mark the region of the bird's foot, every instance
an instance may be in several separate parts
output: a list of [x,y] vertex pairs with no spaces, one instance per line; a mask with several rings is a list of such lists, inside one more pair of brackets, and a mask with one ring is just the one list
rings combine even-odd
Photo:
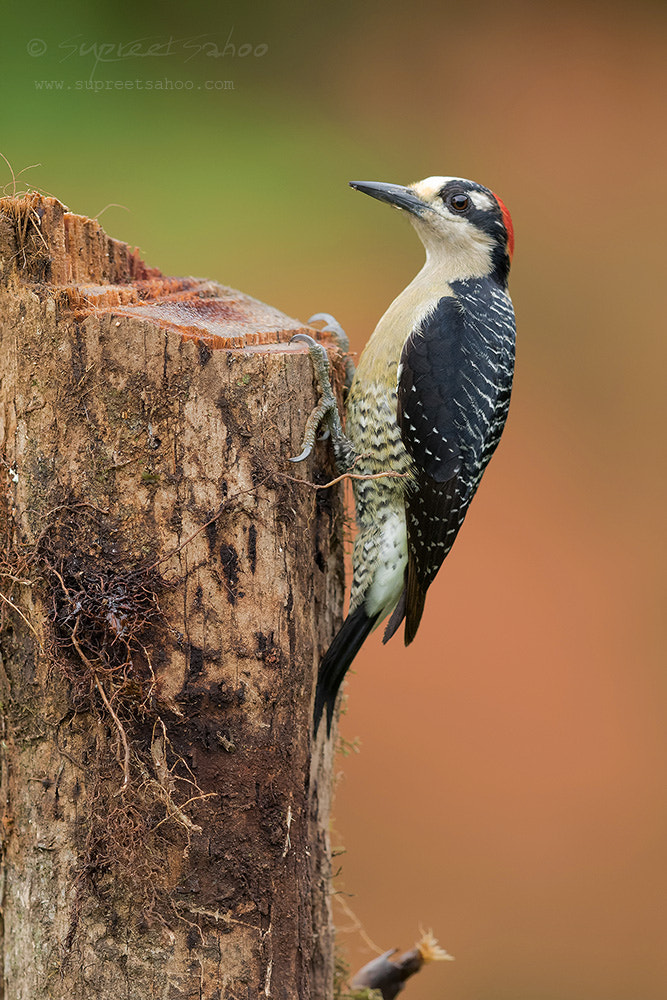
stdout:
[[348,455],[351,451],[351,447],[343,432],[341,419],[336,399],[331,384],[329,362],[326,349],[307,334],[296,334],[290,342],[306,342],[321,395],[320,402],[309,415],[304,433],[301,453],[289,460],[294,463],[302,461],[311,454],[320,426],[324,424],[324,431],[319,440],[324,440],[331,435],[337,466],[344,471],[348,466]]
[[322,332],[328,332],[332,334],[337,346],[342,353],[347,353],[349,350],[349,339],[339,322],[330,314],[323,312],[312,315],[307,322],[309,326],[317,322],[324,322],[325,325],[321,328]]
[[338,321],[330,314],[323,312],[312,315],[307,322],[310,325],[317,322],[323,322],[325,325],[321,328],[321,332],[326,332],[331,334],[338,348],[343,355],[345,360],[345,388],[349,390],[355,373],[355,365],[349,353],[349,338]]

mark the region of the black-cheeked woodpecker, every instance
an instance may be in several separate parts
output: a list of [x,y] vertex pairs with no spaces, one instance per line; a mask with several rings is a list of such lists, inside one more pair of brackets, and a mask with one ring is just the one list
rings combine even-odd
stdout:
[[514,365],[515,321],[507,284],[513,248],[513,228],[508,210],[492,191],[470,180],[433,176],[407,187],[382,183],[352,183],[352,187],[407,212],[426,250],[426,261],[420,272],[387,309],[362,353],[348,393],[344,434],[329,381],[325,349],[306,336],[323,392],[322,401],[309,423],[300,460],[309,455],[320,422],[331,432],[338,470],[352,472],[358,531],[353,548],[353,578],[348,615],[321,662],[314,706],[315,732],[325,707],[329,732],[337,694],[347,670],[368,634],[390,614],[383,638],[386,642],[405,620],[405,645],[415,637],[423,612],[426,593],[453,544],[486,467],[500,439],[508,413]]

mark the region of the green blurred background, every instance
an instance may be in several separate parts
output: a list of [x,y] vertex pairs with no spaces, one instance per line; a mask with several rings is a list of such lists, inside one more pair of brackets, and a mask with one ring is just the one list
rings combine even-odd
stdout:
[[[420,924],[432,928],[457,961],[427,969],[407,985],[410,1000],[663,1000],[667,993],[667,753],[664,586],[665,436],[665,12],[662,4],[422,3],[312,4],[120,3],[4,4],[0,34],[0,148],[17,172],[35,163],[19,180],[56,195],[77,212],[100,216],[107,232],[139,246],[146,260],[172,274],[199,274],[242,289],[302,319],[323,308],[337,315],[359,350],[382,311],[421,264],[421,247],[405,219],[346,187],[349,179],[407,182],[435,173],[473,177],[499,192],[513,213],[518,243],[511,285],[520,328],[517,381],[507,432],[453,553],[431,590],[420,635],[408,651],[373,637],[356,662],[342,732],[361,741],[361,753],[341,761],[333,841],[345,847],[336,886],[380,948],[412,946]],[[374,955],[338,903],[334,911],[353,968]],[[0,162],[0,183],[12,181]]]

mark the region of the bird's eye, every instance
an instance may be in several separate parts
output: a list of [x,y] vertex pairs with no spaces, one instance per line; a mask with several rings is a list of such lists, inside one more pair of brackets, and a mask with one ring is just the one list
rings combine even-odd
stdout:
[[457,212],[465,212],[468,208],[470,204],[470,199],[465,193],[452,194],[448,200],[449,206]]

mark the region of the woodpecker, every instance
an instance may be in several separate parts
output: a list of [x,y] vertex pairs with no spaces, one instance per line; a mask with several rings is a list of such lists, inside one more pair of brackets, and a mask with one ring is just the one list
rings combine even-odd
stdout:
[[348,393],[344,434],[328,377],[326,351],[305,335],[322,389],[322,403],[311,416],[298,462],[310,454],[320,422],[331,432],[338,469],[352,472],[358,531],[353,548],[353,578],[348,615],[320,664],[314,711],[315,733],[325,708],[329,734],[337,695],[346,671],[369,633],[389,615],[383,641],[392,637],[404,620],[404,644],[413,641],[422,616],[427,591],[454,542],[485,469],[498,444],[507,418],[514,368],[515,320],[507,285],[514,240],[511,216],[501,200],[489,189],[467,179],[433,176],[409,186],[371,182],[351,182],[352,187],[407,214],[425,247],[426,261],[419,273],[384,313],[361,355]]

